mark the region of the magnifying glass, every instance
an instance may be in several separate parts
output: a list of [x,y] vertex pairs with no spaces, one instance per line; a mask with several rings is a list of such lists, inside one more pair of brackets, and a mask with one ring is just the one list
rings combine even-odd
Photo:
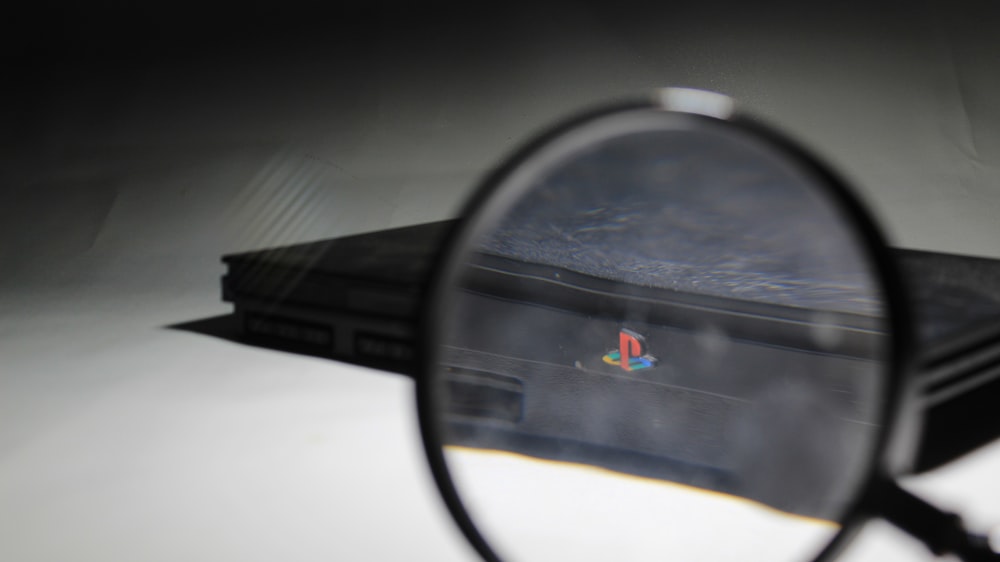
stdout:
[[952,553],[966,560],[996,559],[985,538],[966,532],[958,519],[903,491],[893,480],[914,461],[917,415],[912,399],[913,342],[907,300],[896,262],[875,223],[846,184],[814,157],[779,133],[742,114],[728,97],[696,90],[664,89],[647,98],[624,101],[564,121],[533,140],[490,175],[468,205],[436,268],[420,331],[418,401],[426,452],[440,491],[466,537],[486,560],[745,560],[749,553],[766,560],[831,559],[867,518],[882,517],[914,535],[937,553]]

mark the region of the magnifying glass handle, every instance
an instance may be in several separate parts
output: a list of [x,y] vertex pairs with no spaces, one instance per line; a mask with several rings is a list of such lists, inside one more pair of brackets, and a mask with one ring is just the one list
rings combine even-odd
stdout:
[[921,541],[937,556],[950,554],[966,562],[1000,561],[1000,554],[992,547],[990,539],[985,535],[970,532],[957,514],[942,510],[905,490],[893,481],[886,481],[880,485],[878,505],[878,513],[891,523]]

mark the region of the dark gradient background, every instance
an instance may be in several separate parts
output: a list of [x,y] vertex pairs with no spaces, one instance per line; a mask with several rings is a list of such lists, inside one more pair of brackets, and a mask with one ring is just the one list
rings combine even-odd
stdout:
[[[209,6],[186,2],[34,3],[2,8],[0,27],[0,560],[471,560],[473,556],[444,514],[421,458],[409,380],[328,361],[264,350],[166,327],[227,312],[218,295],[222,254],[447,218],[499,156],[554,119],[601,100],[668,84],[722,91],[819,152],[857,186],[897,245],[997,257],[1000,237],[1000,9],[995,2],[565,2],[557,3],[249,2]],[[993,448],[911,484],[929,496],[965,512],[974,526],[1000,522],[1000,451]],[[931,559],[897,532],[875,525],[846,559]]]

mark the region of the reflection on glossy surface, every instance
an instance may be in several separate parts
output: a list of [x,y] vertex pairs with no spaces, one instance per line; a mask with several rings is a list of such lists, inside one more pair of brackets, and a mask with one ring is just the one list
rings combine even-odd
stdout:
[[871,459],[881,409],[885,350],[882,299],[865,249],[825,187],[770,146],[720,122],[638,111],[597,120],[537,153],[502,181],[489,212],[482,214],[444,290],[435,373],[446,462],[463,504],[491,547],[506,560],[595,559],[739,559],[749,549],[768,548],[772,560],[808,559],[830,540]]

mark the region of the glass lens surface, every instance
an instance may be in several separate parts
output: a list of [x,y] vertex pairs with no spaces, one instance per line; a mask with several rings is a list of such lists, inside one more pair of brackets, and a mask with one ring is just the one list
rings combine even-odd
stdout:
[[868,250],[830,191],[778,149],[733,126],[712,121],[678,125],[670,115],[647,112],[597,120],[551,143],[506,176],[478,215],[443,281],[431,373],[434,413],[448,471],[466,511],[493,550],[504,560],[809,560],[830,541],[871,464],[883,408],[888,340],[881,287]]

